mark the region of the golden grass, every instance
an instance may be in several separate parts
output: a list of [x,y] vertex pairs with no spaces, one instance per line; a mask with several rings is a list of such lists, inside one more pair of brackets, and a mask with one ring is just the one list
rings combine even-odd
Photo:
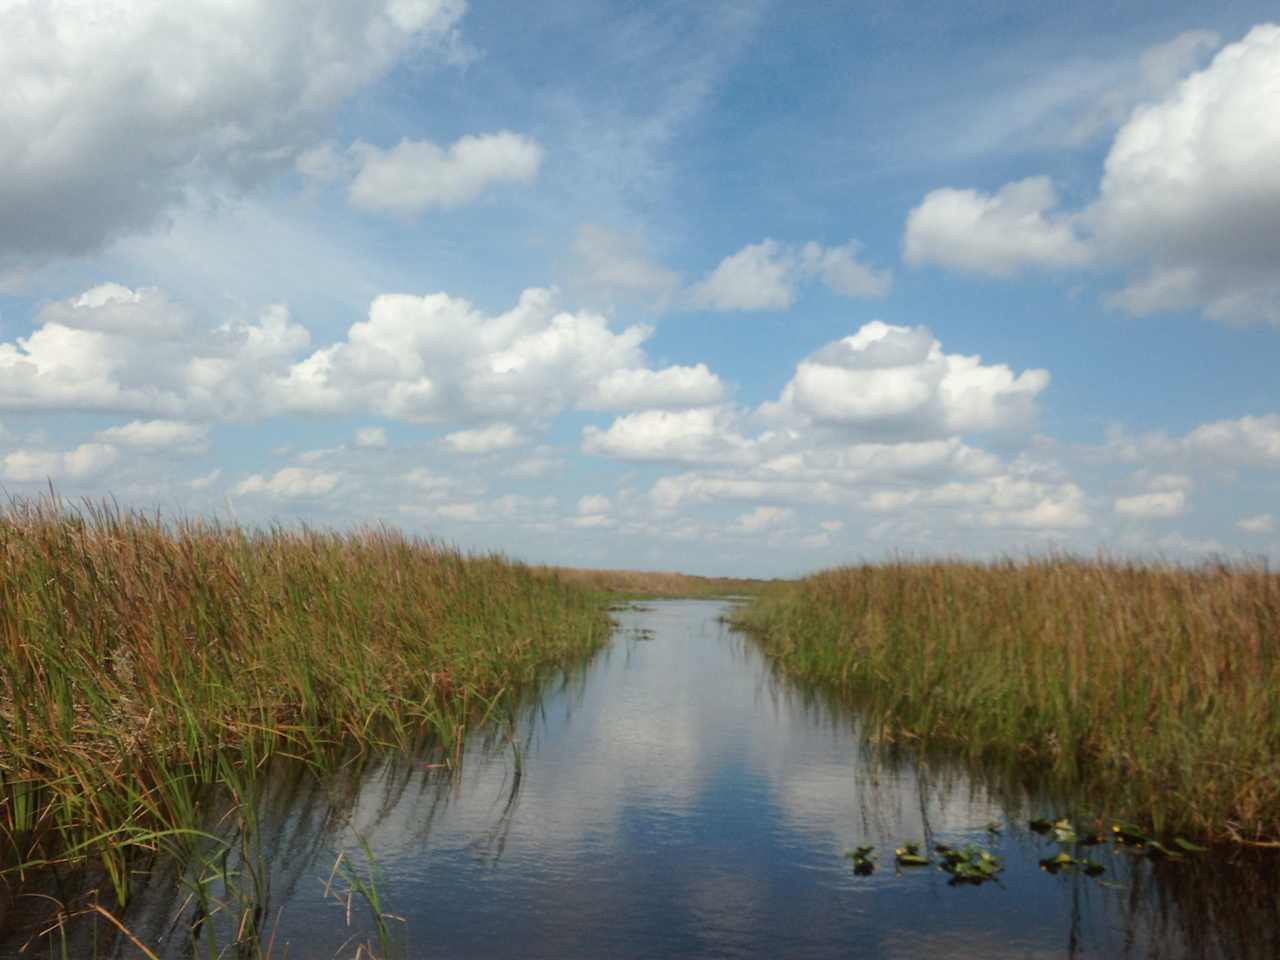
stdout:
[[180,846],[205,815],[199,801],[213,782],[235,789],[273,752],[293,753],[318,763],[354,746],[404,746],[428,729],[444,744],[458,743],[466,720],[538,677],[547,666],[581,658],[608,639],[603,601],[580,586],[497,556],[472,556],[380,528],[347,535],[278,529],[257,531],[193,521],[172,523],[91,503],[76,512],[46,500],[12,502],[0,516],[0,928],[4,926],[5,892],[18,893],[28,872],[42,864],[98,864],[110,879],[117,903],[128,898],[130,865],[139,853]]
[[1214,564],[1192,569],[1054,557],[1017,563],[897,563],[840,568],[767,591],[738,616],[785,672],[853,694],[882,732],[906,740],[956,743],[976,756],[1027,756],[1062,783],[1085,787],[1107,813],[1165,828],[1252,840],[1280,836],[1280,577],[1260,566]]
[[705,597],[755,594],[771,581],[745,578],[721,578],[697,576],[667,571],[600,570],[562,567],[547,567],[541,569],[567,583],[578,585],[597,592],[619,594],[630,597]]

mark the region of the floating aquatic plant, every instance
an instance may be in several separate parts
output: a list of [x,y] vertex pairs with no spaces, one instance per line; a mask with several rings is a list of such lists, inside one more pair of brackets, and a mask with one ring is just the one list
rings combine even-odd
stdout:
[[935,851],[942,857],[940,868],[951,875],[951,884],[955,885],[966,884],[979,885],[994,879],[1004,869],[1002,860],[989,850],[980,847],[974,844],[967,844],[961,848],[956,848],[944,843],[940,843],[935,846]]
[[855,874],[861,876],[871,875],[877,867],[877,857],[874,851],[874,846],[860,846],[850,851],[846,851],[845,856],[851,860]]
[[929,864],[928,858],[920,853],[920,845],[913,842],[904,842],[902,846],[895,849],[895,861],[899,867],[912,867],[925,866]]

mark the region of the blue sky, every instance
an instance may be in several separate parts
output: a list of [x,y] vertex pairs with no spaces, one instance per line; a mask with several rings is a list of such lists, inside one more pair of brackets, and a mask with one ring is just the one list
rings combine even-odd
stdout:
[[1264,3],[1116,5],[552,2],[525,10],[473,0],[367,0],[166,4],[156,0],[0,0],[0,432],[0,485],[18,496],[47,488],[180,514],[344,527],[372,521],[536,561],[774,576],[896,553],[984,556],[1056,549],[1176,558],[1280,554],[1280,29]]

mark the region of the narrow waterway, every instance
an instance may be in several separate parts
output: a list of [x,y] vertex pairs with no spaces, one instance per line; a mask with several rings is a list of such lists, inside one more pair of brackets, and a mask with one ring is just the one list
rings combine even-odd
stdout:
[[[280,957],[352,956],[361,942],[384,949],[368,903],[372,878],[391,942],[407,957],[1104,957],[1280,957],[1279,882],[1263,860],[1206,863],[1205,858],[1159,863],[1102,845],[1088,852],[1107,872],[1094,878],[1074,869],[1050,876],[1038,864],[1058,848],[1025,828],[1028,817],[1057,813],[1051,799],[952,767],[873,757],[851,714],[778,678],[752,644],[720,623],[725,603],[673,600],[620,611],[615,641],[585,668],[553,685],[509,726],[491,725],[466,744],[460,775],[450,778],[427,758],[375,761],[326,784],[284,766],[266,785],[254,845],[268,867],[261,927]],[[976,843],[994,850],[1007,866],[996,883],[955,887],[937,866],[895,871],[893,848],[913,839],[923,845]],[[173,878],[158,877],[128,915],[133,930],[167,956],[190,956],[191,904],[174,895]],[[858,845],[875,845],[881,864],[871,876],[857,876],[844,852]]]

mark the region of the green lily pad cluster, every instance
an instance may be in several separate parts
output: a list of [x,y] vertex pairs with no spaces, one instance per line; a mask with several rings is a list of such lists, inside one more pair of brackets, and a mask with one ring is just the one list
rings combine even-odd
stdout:
[[951,884],[956,885],[965,884],[980,885],[995,878],[1004,868],[1001,859],[990,851],[971,843],[961,848],[955,848],[943,843],[935,845],[935,850],[942,858],[940,868],[951,875]]
[[874,846],[860,846],[851,851],[847,851],[845,855],[851,859],[855,875],[862,876],[870,875],[876,868],[877,856],[874,852]]
[[[1133,824],[1115,821],[1111,826],[1110,838],[1116,846],[1128,847],[1141,852],[1154,859],[1181,860],[1186,854],[1203,853],[1208,850],[1181,837],[1174,838],[1171,848]],[[1096,830],[1086,831],[1072,824],[1068,818],[1053,820],[1038,818],[1030,821],[1028,826],[1032,831],[1049,837],[1060,846],[1075,845],[1086,846],[1102,844],[1108,840],[1107,834]],[[1055,874],[1065,869],[1080,867],[1087,875],[1094,876],[1104,873],[1106,868],[1086,858],[1078,858],[1064,850],[1054,856],[1040,860],[1040,868]]]
[[895,849],[895,862],[900,867],[908,867],[925,866],[929,864],[928,858],[920,853],[920,845],[912,842],[907,842]]
[[[934,849],[939,856],[938,867],[951,875],[950,884],[980,884],[995,878],[1004,868],[1000,858],[988,850],[973,844],[968,844],[961,848],[956,848],[944,843],[938,843]],[[913,842],[905,842],[894,850],[894,863],[899,869],[925,867],[934,862],[921,848],[920,844]],[[844,854],[852,862],[854,873],[860,876],[870,875],[877,867],[877,856],[872,846],[860,846]]]
[[1053,857],[1041,859],[1039,863],[1040,868],[1051,874],[1056,874],[1062,871],[1079,867],[1087,876],[1097,876],[1105,873],[1105,867],[1091,860],[1078,858],[1064,851],[1061,851]]

